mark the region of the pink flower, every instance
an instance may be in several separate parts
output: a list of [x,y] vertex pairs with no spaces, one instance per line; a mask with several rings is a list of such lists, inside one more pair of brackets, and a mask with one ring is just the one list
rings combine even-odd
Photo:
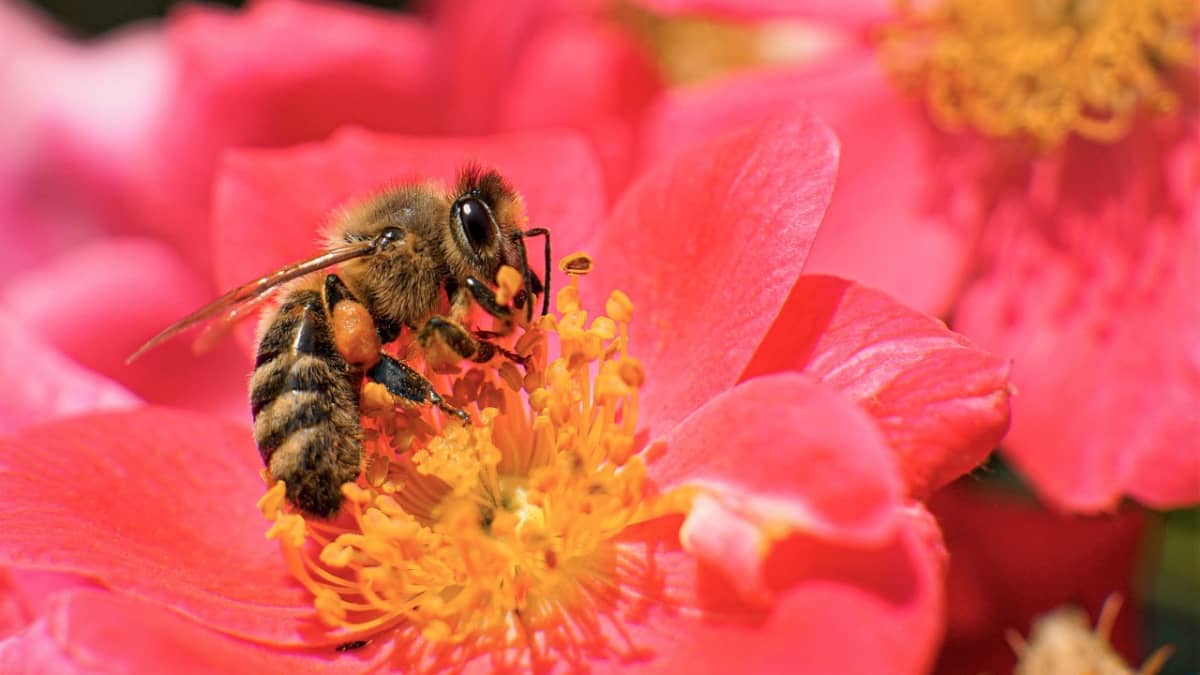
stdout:
[[[752,121],[767,111],[801,99],[838,130],[844,149],[838,189],[806,270],[839,274],[885,290],[922,310],[949,313],[953,327],[1014,362],[1014,426],[1002,449],[1048,501],[1062,508],[1089,512],[1112,509],[1125,494],[1159,509],[1200,502],[1199,369],[1195,351],[1200,321],[1192,294],[1200,282],[1200,171],[1200,125],[1196,124],[1195,7],[1165,3],[1109,3],[1083,17],[1078,49],[1061,56],[1092,79],[1062,78],[1002,47],[1006,38],[1026,45],[1021,20],[1031,10],[995,3],[965,3],[958,14],[929,13],[892,24],[884,3],[862,2],[838,6],[835,23],[850,34],[844,47],[807,66],[749,72],[674,93],[659,103],[649,122],[661,158],[716,130]],[[830,19],[831,3],[707,2],[647,2],[668,10],[721,11],[732,17],[798,15]],[[1035,89],[1026,100],[1003,99],[1008,76]],[[1090,43],[1118,50],[1110,60],[1091,61]],[[1145,44],[1110,37],[1131,24]],[[915,95],[903,91],[895,72],[907,76]],[[1151,114],[1154,107],[1175,109],[1171,115]],[[972,26],[993,27],[977,35]]]
[[[631,521],[604,545],[644,564],[614,573],[591,613],[567,602],[568,629],[538,654],[614,670],[630,660],[650,667],[922,672],[930,665],[942,633],[942,554],[938,529],[915,497],[965,471],[985,454],[1007,425],[1007,367],[931,320],[850,282],[800,274],[832,190],[838,149],[830,131],[806,113],[792,113],[711,141],[645,172],[605,216],[601,170],[578,135],[544,133],[441,139],[344,130],[323,144],[230,153],[216,178],[214,256],[218,280],[241,279],[307,253],[328,208],[401,178],[448,176],[467,159],[494,165],[522,189],[532,222],[552,228],[559,253],[585,247],[597,264],[581,290],[584,307],[600,307],[607,292],[619,287],[634,300],[628,350],[640,359],[645,378],[637,397],[636,465],[645,464],[644,499],[672,493],[686,498],[681,513]],[[0,665],[73,671],[97,661],[150,671],[183,665],[232,672],[327,668],[357,671],[370,664],[425,663],[486,668],[495,652],[449,650],[403,624],[379,634],[362,650],[340,655],[331,648],[345,638],[314,622],[313,597],[290,577],[253,504],[264,492],[249,431],[201,414],[146,408],[60,421],[0,441],[0,488],[11,507],[0,511],[0,564],[81,575],[103,586],[55,593],[44,612],[0,645]],[[808,291],[809,307],[783,304],[797,287]],[[529,649],[516,649],[519,664],[538,658]]]

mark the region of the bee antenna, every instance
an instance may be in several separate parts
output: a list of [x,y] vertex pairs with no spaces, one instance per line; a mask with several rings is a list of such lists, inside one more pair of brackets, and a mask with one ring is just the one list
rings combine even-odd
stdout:
[[[548,314],[550,298],[551,282],[551,255],[550,232],[545,228],[534,228],[523,232],[524,237],[544,236],[545,240],[544,253],[544,263],[543,304],[542,315]],[[528,281],[528,276],[526,280],[527,294],[531,296]]]

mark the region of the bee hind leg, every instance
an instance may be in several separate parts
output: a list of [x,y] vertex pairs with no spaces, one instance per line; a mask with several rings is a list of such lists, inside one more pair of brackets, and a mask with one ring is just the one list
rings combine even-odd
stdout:
[[379,362],[366,373],[370,380],[382,384],[394,395],[418,404],[431,403],[446,413],[457,417],[465,423],[470,424],[470,416],[464,411],[452,406],[434,390],[432,383],[418,372],[403,362],[385,354],[381,354]]

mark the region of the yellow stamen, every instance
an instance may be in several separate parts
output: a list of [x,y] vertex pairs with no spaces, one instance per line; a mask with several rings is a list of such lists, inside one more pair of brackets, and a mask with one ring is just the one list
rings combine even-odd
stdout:
[[1019,659],[1014,672],[1018,675],[1087,675],[1098,673],[1137,675],[1154,675],[1162,668],[1172,651],[1172,647],[1164,646],[1155,651],[1139,669],[1131,668],[1110,644],[1109,638],[1121,604],[1121,597],[1115,594],[1106,599],[1094,630],[1089,627],[1086,613],[1075,607],[1060,607],[1036,619],[1029,640],[1011,629],[1006,637]]
[[[636,649],[626,638],[611,642],[621,628],[610,615],[623,579],[648,567],[615,540],[630,525],[687,509],[688,497],[680,492],[659,495],[647,486],[645,459],[635,443],[639,389],[645,378],[640,362],[626,353],[633,303],[618,290],[606,302],[607,314],[590,320],[580,305],[576,278],[556,296],[559,314],[540,318],[511,347],[531,361],[526,374],[511,363],[473,368],[460,375],[431,377],[452,404],[469,412],[474,422],[469,427],[431,407],[398,407],[377,387],[366,385],[363,395],[365,470],[357,483],[344,484],[345,503],[338,521],[304,520],[283,502],[282,482],[273,486],[259,504],[294,576],[313,593],[315,614],[343,641],[391,629],[394,638],[419,654],[487,655],[494,659],[517,653],[533,663],[552,650],[561,654],[598,646],[627,655]],[[547,359],[547,342],[556,335],[559,357]],[[520,287],[510,278],[500,286]]]
[[929,9],[901,0],[900,20],[884,32],[883,47],[885,62],[904,84],[921,89],[936,119],[954,130],[967,125],[993,137],[1028,136],[1046,148],[1060,143],[1068,134],[1109,143],[1124,136],[1141,107],[1156,112],[1174,111],[1179,101],[1172,89],[1172,78],[1196,65],[1195,32],[1199,10],[1195,0],[943,0]]
[[815,59],[837,42],[837,34],[814,23],[784,19],[750,22],[722,18],[701,13],[690,15],[679,14],[659,15],[631,3],[615,3],[615,19],[633,32],[656,58],[659,69],[668,81],[677,85],[695,84],[747,68],[797,63]]

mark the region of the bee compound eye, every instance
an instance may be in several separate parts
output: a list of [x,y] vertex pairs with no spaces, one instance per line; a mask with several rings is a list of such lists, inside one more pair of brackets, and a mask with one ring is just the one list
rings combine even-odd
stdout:
[[475,252],[489,245],[493,236],[493,230],[487,210],[479,200],[474,198],[467,198],[460,203],[459,212],[460,225],[469,244]]

